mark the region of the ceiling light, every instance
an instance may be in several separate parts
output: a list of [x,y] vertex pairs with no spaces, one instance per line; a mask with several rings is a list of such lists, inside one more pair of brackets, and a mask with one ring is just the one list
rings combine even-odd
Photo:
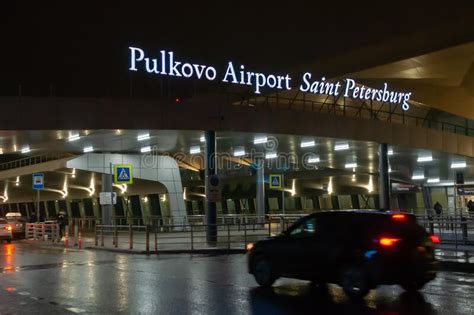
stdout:
[[205,136],[201,136],[200,138],[200,142],[205,142]]
[[393,155],[394,153],[393,149],[391,147],[389,150],[388,148],[387,154],[389,155]]
[[271,153],[267,153],[265,156],[266,159],[272,159],[277,157],[277,153],[273,152]]
[[355,168],[357,167],[357,163],[346,163],[345,166],[345,168]]
[[74,135],[70,135],[68,139],[68,141],[72,142],[73,141],[79,140],[80,139],[80,135],[78,134],[72,134]]
[[432,156],[420,156],[419,158],[418,156],[417,162],[428,162],[432,161]]
[[309,157],[307,161],[309,162],[307,163],[319,163],[320,161],[320,160],[319,156],[311,156],[313,157]]
[[0,154],[3,154],[3,148],[0,148]]
[[254,144],[259,144],[266,143],[268,141],[267,136],[263,136],[263,137],[254,138]]
[[145,133],[147,134],[138,135],[137,138],[137,140],[140,141],[149,140],[150,138],[150,137],[149,133]]
[[145,146],[147,147],[143,147],[140,149],[141,153],[146,153],[151,151],[151,147],[149,146]]
[[244,148],[237,148],[239,149],[235,149],[234,152],[234,156],[237,157],[245,156],[246,153]]
[[466,163],[465,161],[463,162],[454,162],[451,164],[451,168],[464,168],[466,167]]
[[84,147],[83,152],[85,153],[92,152],[94,150],[93,146],[87,146],[89,147]]
[[301,148],[310,147],[314,147],[315,145],[315,141],[313,140],[309,141],[305,141],[301,142]]
[[420,174],[418,175],[414,175],[412,176],[412,180],[423,180],[425,178],[424,175]]
[[31,151],[29,146],[25,146],[27,147],[23,147],[21,150],[21,153],[26,154],[24,153],[29,153]]
[[428,178],[427,181],[427,183],[439,183],[440,181],[440,179],[438,178]]
[[349,149],[349,144],[347,143],[343,143],[345,144],[336,144],[334,148],[334,150],[338,151],[342,150],[346,150]]
[[201,152],[201,150],[199,146],[194,146],[190,148],[190,154],[197,154]]

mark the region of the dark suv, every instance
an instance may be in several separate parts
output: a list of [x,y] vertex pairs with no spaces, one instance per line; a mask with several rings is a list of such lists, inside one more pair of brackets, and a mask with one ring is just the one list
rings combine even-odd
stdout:
[[278,277],[287,277],[313,281],[318,284],[333,283],[339,284],[348,296],[356,298],[365,296],[370,290],[381,284],[398,284],[407,290],[419,290],[436,276],[434,252],[434,244],[440,242],[436,236],[430,236],[422,227],[418,225],[414,216],[409,214],[374,211],[347,210],[343,211],[318,212],[302,218],[280,235],[248,245],[248,268],[260,286],[271,286]]

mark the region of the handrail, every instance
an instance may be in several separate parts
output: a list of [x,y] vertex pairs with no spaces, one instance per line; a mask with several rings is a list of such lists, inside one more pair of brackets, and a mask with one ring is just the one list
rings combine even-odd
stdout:
[[60,159],[73,156],[73,154],[64,152],[55,152],[53,153],[47,153],[39,155],[32,156],[20,159],[2,163],[0,165],[0,171],[5,170],[28,166],[46,162]]

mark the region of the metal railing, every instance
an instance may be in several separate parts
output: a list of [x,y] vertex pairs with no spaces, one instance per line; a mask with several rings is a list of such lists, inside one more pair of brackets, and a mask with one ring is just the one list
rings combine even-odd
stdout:
[[16,160],[3,163],[0,164],[0,171],[18,168],[28,166],[34,165],[46,162],[74,156],[74,155],[69,153],[63,152],[57,152],[53,153],[48,153],[40,155],[28,157]]
[[56,223],[27,223],[25,226],[25,239],[30,240],[38,240],[45,241],[60,242],[60,236],[59,225]]

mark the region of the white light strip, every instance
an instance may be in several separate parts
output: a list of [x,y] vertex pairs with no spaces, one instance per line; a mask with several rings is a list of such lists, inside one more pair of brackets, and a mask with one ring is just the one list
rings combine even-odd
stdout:
[[190,154],[197,154],[201,152],[201,150],[199,146],[194,146],[190,148]]
[[259,144],[266,143],[268,140],[266,136],[263,136],[265,137],[254,138],[254,144]]
[[94,151],[94,150],[93,146],[87,146],[89,147],[84,147],[83,152],[86,153]]
[[307,159],[308,163],[319,163],[320,161],[320,160],[319,156],[314,156],[316,157],[311,157]]
[[439,183],[440,181],[440,179],[438,178],[428,178],[427,183]]
[[24,153],[29,153],[31,151],[29,146],[28,146],[26,147],[25,147],[21,149],[21,153],[26,154]]
[[393,149],[388,149],[387,155],[388,154],[389,155],[393,155],[394,153]]
[[412,180],[423,180],[425,178],[424,175],[413,175],[412,178]]
[[73,141],[79,140],[80,139],[80,135],[78,134],[73,134],[75,135],[70,135],[68,139],[68,141],[72,142]]
[[466,162],[454,162],[451,164],[451,168],[465,168],[466,166]]
[[142,152],[140,153],[146,153],[151,151],[151,147],[149,146],[145,146],[147,147],[142,147],[140,151]]
[[345,168],[355,168],[357,167],[357,163],[346,163],[345,166]]
[[245,149],[238,149],[234,150],[234,156],[237,157],[245,156],[246,152],[245,153]]
[[200,138],[200,142],[205,142],[205,136],[201,136]]
[[272,159],[277,157],[277,153],[273,152],[271,153],[267,153],[265,156],[266,159]]
[[418,157],[417,162],[428,162],[432,161],[432,156],[426,156],[422,157]]
[[315,141],[313,140],[311,141],[307,141],[301,142],[301,148],[310,147],[314,147],[315,145]]
[[148,133],[146,134],[138,135],[137,138],[138,141],[142,141],[150,139],[150,135]]
[[336,144],[334,148],[334,150],[338,151],[342,150],[346,150],[349,149],[349,144],[345,143],[346,144]]

